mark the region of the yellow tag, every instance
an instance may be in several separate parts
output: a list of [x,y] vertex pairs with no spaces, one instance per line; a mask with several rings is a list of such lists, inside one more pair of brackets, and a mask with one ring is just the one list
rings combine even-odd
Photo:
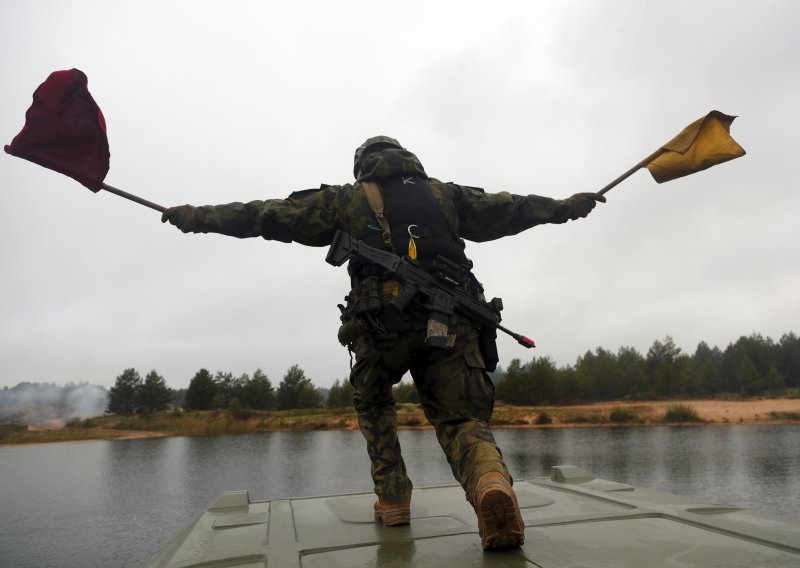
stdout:
[[408,251],[408,255],[411,260],[415,260],[417,257],[417,249],[416,244],[414,238],[410,236],[409,238]]

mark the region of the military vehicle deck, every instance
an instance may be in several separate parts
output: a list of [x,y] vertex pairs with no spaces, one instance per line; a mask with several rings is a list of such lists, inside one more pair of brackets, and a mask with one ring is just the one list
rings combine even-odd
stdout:
[[372,493],[251,502],[246,491],[226,492],[149,561],[148,568],[279,567],[283,568],[386,567],[560,567],[800,567],[800,521],[788,519],[596,478],[575,466],[556,466],[549,478],[535,478],[514,483],[526,527],[526,544],[520,549],[490,553],[481,550],[476,518],[459,485],[414,490],[411,526],[387,528],[373,521],[372,506],[375,499]]

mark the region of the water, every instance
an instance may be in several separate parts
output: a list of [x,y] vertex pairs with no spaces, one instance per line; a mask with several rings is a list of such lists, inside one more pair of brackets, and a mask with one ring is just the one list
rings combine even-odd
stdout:
[[[345,431],[256,434],[213,438],[167,438],[0,447],[0,567],[32,567],[139,566],[169,538],[205,508],[222,491],[246,488],[253,499],[370,491],[369,465],[360,432]],[[736,426],[720,427],[690,427],[543,429],[496,430],[496,436],[515,478],[545,476],[553,464],[576,464],[600,477],[696,496],[709,501],[730,504],[800,518],[800,446],[797,442],[800,426]],[[409,472],[417,487],[453,483],[452,476],[431,430],[401,431],[401,441]]]

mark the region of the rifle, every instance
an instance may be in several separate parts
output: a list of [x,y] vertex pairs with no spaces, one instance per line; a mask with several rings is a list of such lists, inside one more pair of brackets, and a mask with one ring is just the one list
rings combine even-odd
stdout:
[[[481,328],[481,350],[487,348],[486,341],[490,335],[493,345],[497,329],[511,336],[521,345],[527,348],[535,347],[534,341],[511,331],[500,324],[503,306],[501,298],[494,298],[488,303],[473,298],[458,288],[466,272],[458,265],[440,256],[433,261],[433,272],[429,272],[413,262],[390,252],[374,248],[339,230],[335,235],[326,257],[326,262],[337,267],[351,259],[381,267],[400,282],[401,286],[398,294],[389,304],[401,313],[414,301],[429,311],[427,345],[436,348],[449,348],[447,335],[449,319],[455,312],[465,316]],[[496,348],[492,345],[494,352],[484,353],[484,358],[489,355],[496,359]],[[486,368],[491,371],[489,359]]]

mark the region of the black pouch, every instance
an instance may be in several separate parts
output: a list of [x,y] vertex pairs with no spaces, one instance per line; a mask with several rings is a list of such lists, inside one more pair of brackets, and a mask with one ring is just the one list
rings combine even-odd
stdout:
[[494,372],[499,362],[499,357],[496,343],[497,341],[497,328],[486,326],[480,329],[479,341],[480,351],[484,361],[486,372]]

